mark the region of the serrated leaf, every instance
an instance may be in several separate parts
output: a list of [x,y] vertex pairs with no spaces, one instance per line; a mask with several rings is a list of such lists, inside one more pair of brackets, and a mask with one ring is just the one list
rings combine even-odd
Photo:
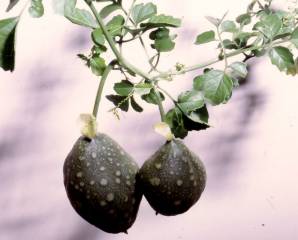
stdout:
[[121,96],[127,96],[132,92],[134,87],[132,83],[127,80],[123,80],[119,83],[115,83],[114,85],[114,89],[117,94]]
[[207,31],[202,33],[197,36],[195,43],[195,44],[199,45],[197,44],[202,44],[210,42],[215,40],[215,32],[211,30],[212,31]]
[[136,102],[133,96],[131,98],[131,102],[130,102],[133,109],[137,112],[143,112],[143,108]]
[[134,91],[136,94],[143,95],[149,94],[152,88],[152,85],[149,83],[140,83],[135,85],[135,89]]
[[178,98],[178,104],[182,111],[188,113],[196,110],[204,106],[204,99],[201,92],[194,90],[190,91],[187,91],[183,93],[180,94]]
[[65,0],[64,11],[64,16],[73,23],[76,24],[83,26],[89,27],[94,29],[99,27],[97,23],[94,18],[90,12],[84,9],[81,9],[75,8],[77,1],[78,0]]
[[112,13],[122,8],[121,7],[119,4],[113,4],[115,3],[108,5],[101,9],[100,13],[99,13],[100,15],[103,19],[107,17]]
[[243,62],[235,62],[230,65],[229,64],[229,68],[232,70],[234,76],[242,78],[245,78],[247,76],[248,72],[247,68],[247,64]]
[[233,33],[237,31],[238,30],[235,23],[232,21],[229,20],[222,22],[220,26],[221,27],[221,31],[224,32],[228,32]]
[[181,19],[175,18],[174,17],[162,14],[158,15],[155,15],[150,18],[147,23],[141,23],[141,27],[144,27],[148,29],[150,28],[163,27],[180,27],[181,25]]
[[282,25],[282,22],[280,18],[275,14],[272,14],[265,16],[262,20],[254,25],[253,29],[255,29],[259,31],[265,35],[268,39],[272,39],[278,34],[281,29]]
[[295,46],[298,50],[298,27],[296,27],[291,36],[291,41]]
[[122,31],[123,25],[125,21],[125,20],[122,15],[118,15],[114,17],[107,23],[107,29],[112,36],[118,36],[122,35]]
[[138,24],[150,18],[157,13],[157,7],[153,3],[149,3],[145,4],[144,3],[140,3],[140,4],[135,5],[132,11],[132,17],[135,23]]
[[[148,103],[157,105],[158,104],[158,100],[156,95],[154,89],[151,89],[149,94],[142,95],[141,98],[147,102]],[[164,96],[160,91],[159,93],[162,101],[164,101],[165,97]]]
[[175,42],[172,41],[170,37],[166,38],[158,39],[156,39],[154,43],[153,48],[157,50],[159,52],[168,52],[174,49],[175,45]]
[[31,0],[31,5],[28,10],[30,15],[34,18],[38,18],[42,17],[44,13],[44,9],[43,5],[42,0]]
[[115,107],[119,108],[123,111],[127,112],[129,108],[129,99],[126,98],[128,97],[116,95],[107,95],[106,98],[113,103]]
[[269,52],[269,56],[271,60],[272,64],[273,64],[278,67],[280,71],[283,71],[293,67],[294,63],[294,60],[293,55],[290,51],[290,50],[284,47],[280,46],[272,48]]
[[20,0],[10,0],[9,4],[6,10],[6,12],[10,11],[19,1]]
[[198,90],[203,92],[204,98],[208,101],[213,105],[217,105],[221,103],[226,103],[229,99],[230,98],[232,93],[233,83],[232,79],[228,76],[222,71],[218,70],[211,70],[205,74],[195,78],[194,81],[194,89]]
[[99,46],[104,45],[105,43],[105,37],[101,29],[98,28],[98,29],[93,30],[91,34],[91,37],[94,43],[95,44]]
[[99,56],[95,56],[90,59],[89,64],[94,75],[95,74],[97,76],[102,76],[103,73],[106,67],[105,60]]
[[4,69],[2,70],[8,71],[12,71],[14,70],[15,62],[15,40],[16,28],[19,21],[18,17],[15,18],[11,18],[0,20],[0,67]]

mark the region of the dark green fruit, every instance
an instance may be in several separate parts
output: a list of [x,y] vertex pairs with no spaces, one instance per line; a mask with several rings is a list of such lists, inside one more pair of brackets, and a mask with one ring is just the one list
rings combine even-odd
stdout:
[[174,140],[166,142],[155,154],[148,159],[140,169],[138,178],[144,194],[149,203],[156,212],[167,216],[171,216],[183,213],[185,212],[198,201],[205,187],[206,181],[206,172],[203,164],[198,157],[187,148],[181,140],[174,139]]
[[106,232],[113,233],[126,232],[132,225],[135,221],[142,196],[141,192],[136,184],[136,175],[138,170],[138,166],[133,160],[118,144],[105,134],[98,134],[91,140],[85,137],[80,137],[76,142],[66,159],[64,165],[64,183],[68,197],[73,207],[80,216],[90,223]]

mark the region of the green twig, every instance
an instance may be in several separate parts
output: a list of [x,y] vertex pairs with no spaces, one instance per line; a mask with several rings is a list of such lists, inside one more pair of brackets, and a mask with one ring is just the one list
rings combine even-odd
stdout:
[[107,78],[109,74],[113,67],[113,63],[110,63],[106,68],[104,71],[99,84],[95,101],[93,111],[93,115],[96,119],[97,115],[99,106],[103,91],[104,86]]

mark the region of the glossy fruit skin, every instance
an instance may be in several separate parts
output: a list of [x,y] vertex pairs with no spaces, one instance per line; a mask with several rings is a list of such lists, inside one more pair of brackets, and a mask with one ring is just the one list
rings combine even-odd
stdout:
[[63,170],[64,176],[64,183],[67,195],[73,207],[80,216],[90,223],[104,231],[110,233],[126,232],[132,225],[136,218],[142,195],[136,182],[136,175],[138,171],[138,166],[130,156],[113,140],[107,135],[101,133],[91,140],[82,136],[77,140],[65,161]]
[[177,139],[167,142],[152,156],[144,163],[139,172],[138,178],[144,194],[151,207],[158,213],[168,216],[172,216],[186,212],[186,211],[198,201],[206,185],[206,171],[204,166],[200,159],[185,146],[183,142]]

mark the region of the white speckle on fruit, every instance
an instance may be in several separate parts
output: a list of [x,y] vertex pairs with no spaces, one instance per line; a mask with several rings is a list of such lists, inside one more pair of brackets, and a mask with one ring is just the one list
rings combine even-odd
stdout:
[[174,202],[174,206],[175,204],[176,206],[181,204],[181,202],[182,201],[178,200]]
[[92,152],[91,156],[93,156],[91,157],[95,159],[97,156],[96,152]]
[[124,195],[124,202],[127,202],[128,200],[128,196]]
[[174,175],[174,172],[172,171],[170,171],[170,175]]
[[106,199],[109,203],[110,202],[114,200],[114,194],[112,193],[108,193]]
[[78,172],[76,175],[77,178],[81,178],[83,175],[83,173],[82,172]]
[[101,168],[100,166],[100,171],[104,171],[105,169],[105,167],[103,165]]
[[120,184],[121,181],[120,178],[117,178],[115,179],[116,183]]
[[100,205],[103,206],[105,206],[107,204],[106,201],[102,200],[101,202],[100,200]]
[[190,178],[191,181],[195,180],[194,179],[194,175],[191,175]]
[[126,183],[129,187],[131,184],[132,183],[128,180],[127,179]]
[[94,179],[93,181],[92,179],[90,182],[90,185],[94,185],[95,183]]
[[75,185],[75,189],[79,189],[79,186],[77,185]]
[[90,195],[87,195],[86,198],[89,199],[90,199]]
[[193,173],[193,168],[190,168],[189,173]]
[[156,169],[161,169],[161,165],[162,167],[161,163],[156,163],[155,165]]
[[120,166],[120,163],[116,163],[116,166]]
[[124,155],[124,151],[121,151],[120,154],[123,155]]
[[193,184],[195,186],[197,186],[197,182],[195,180]]
[[178,181],[176,182],[178,186],[181,186],[183,183],[183,181],[179,179],[180,180],[176,180]]
[[108,181],[104,178],[100,180],[100,185],[105,186],[108,184]]
[[109,214],[114,214],[115,212],[114,208],[113,210],[112,208],[110,211],[109,209]]
[[116,172],[116,176],[121,176],[121,173],[118,169]]
[[90,163],[88,161],[86,165],[88,168],[90,165]]
[[129,174],[128,176],[127,174],[126,179],[128,179],[129,181],[130,177]]
[[160,179],[156,177],[152,178],[150,180],[151,185],[155,186],[159,186],[160,184]]
[[84,182],[80,182],[80,186],[84,187],[83,186],[86,184]]

